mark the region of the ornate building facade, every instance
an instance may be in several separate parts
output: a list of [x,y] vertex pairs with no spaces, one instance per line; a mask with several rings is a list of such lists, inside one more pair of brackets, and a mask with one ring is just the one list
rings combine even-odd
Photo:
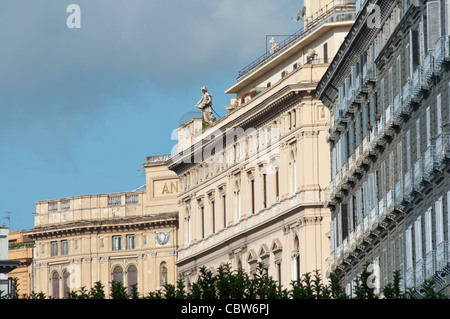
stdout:
[[112,280],[123,283],[131,294],[132,285],[137,284],[138,291],[143,295],[156,290],[166,283],[174,284],[177,278],[176,263],[178,216],[176,198],[178,187],[178,181],[174,173],[168,170],[164,163],[169,156],[149,156],[144,164],[146,179],[146,189],[123,193],[95,195],[86,195],[36,202],[35,228],[25,233],[35,241],[35,246],[31,272],[32,280],[32,291],[42,292],[53,298],[66,298],[69,291],[85,287],[89,290],[98,280],[104,285],[106,296],[109,297]]
[[331,120],[327,135],[331,150],[331,183],[328,189],[326,202],[332,213],[331,232],[331,256],[327,263],[329,272],[340,268],[343,282],[349,294],[353,293],[354,279],[368,263],[376,278],[377,289],[392,281],[394,271],[400,271],[403,290],[416,287],[419,295],[425,280],[434,280],[436,290],[449,294],[450,193],[449,157],[450,89],[450,0],[432,1],[413,0],[377,1],[360,1],[362,8],[349,34],[317,89],[317,95],[330,110]]
[[200,119],[192,119],[178,128],[177,153],[166,164],[179,176],[179,244],[176,264],[179,276],[188,286],[196,280],[200,266],[215,269],[224,263],[230,263],[233,269],[242,268],[251,274],[255,272],[258,263],[262,263],[269,274],[286,288],[302,274],[318,270],[324,276],[325,260],[330,254],[329,230],[330,212],[324,206],[324,191],[330,180],[330,157],[325,138],[325,127],[329,120],[329,110],[314,96],[317,85],[354,21],[356,6],[349,1],[324,1],[321,8],[316,1],[305,1],[305,27],[279,44],[272,40],[272,49],[240,72],[236,83],[225,92],[237,95],[226,108],[231,111],[222,118],[207,125]]

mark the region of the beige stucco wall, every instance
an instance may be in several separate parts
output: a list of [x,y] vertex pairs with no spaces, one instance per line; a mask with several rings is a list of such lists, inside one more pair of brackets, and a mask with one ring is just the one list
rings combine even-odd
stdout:
[[[84,286],[89,290],[97,280],[104,284],[106,295],[110,296],[110,285],[115,267],[120,266],[123,272],[123,284],[129,286],[128,276],[131,265],[137,268],[138,291],[143,295],[161,288],[162,264],[167,268],[167,283],[175,284],[177,277],[175,262],[177,246],[177,211],[176,198],[178,181],[174,173],[168,170],[162,161],[153,161],[149,157],[146,163],[142,164],[146,172],[146,190],[124,193],[93,195],[85,195],[36,203],[35,228],[27,233],[35,240],[32,274],[33,280],[33,291],[44,292],[47,296],[58,297],[58,292],[54,290],[54,282],[59,281],[59,298],[63,297],[64,288],[67,281],[72,291]],[[113,249],[114,236],[122,236],[122,246],[120,250]],[[127,247],[127,238],[131,234],[135,239],[135,247]],[[52,246],[58,244],[57,254],[52,254]],[[63,241],[67,242],[67,252],[62,252]],[[63,276],[70,272],[69,281]],[[58,273],[57,280],[51,277]],[[164,241],[166,234],[169,240]]]

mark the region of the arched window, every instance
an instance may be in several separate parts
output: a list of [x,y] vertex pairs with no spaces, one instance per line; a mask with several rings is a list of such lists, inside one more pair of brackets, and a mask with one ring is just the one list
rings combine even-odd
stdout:
[[162,262],[160,266],[160,286],[163,286],[167,284],[168,280],[168,273],[167,264],[164,262]]
[[113,270],[112,276],[112,280],[116,282],[120,282],[123,283],[123,271],[122,267],[118,266],[116,266]]
[[128,268],[127,275],[128,293],[130,296],[132,292],[132,286],[137,284],[137,270],[136,266],[132,265]]
[[59,299],[60,297],[60,278],[58,272],[55,271],[52,275],[51,279],[52,291],[52,297],[55,299]]
[[293,279],[294,281],[298,279],[300,279],[300,262],[299,245],[299,241],[297,235],[294,240],[294,249],[292,255],[292,263],[293,275]]
[[68,298],[68,295],[70,291],[70,273],[68,271],[64,271],[63,276],[63,298]]

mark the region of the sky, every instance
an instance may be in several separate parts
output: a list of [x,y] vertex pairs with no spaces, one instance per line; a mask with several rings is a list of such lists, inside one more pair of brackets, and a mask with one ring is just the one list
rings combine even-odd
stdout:
[[[301,0],[33,0],[0,0],[0,223],[8,225],[11,231],[32,229],[34,225],[35,202],[88,194],[100,194],[130,191],[145,184],[145,175],[141,165],[147,156],[169,154],[177,141],[172,138],[172,131],[199,109],[194,108],[201,96],[201,87],[206,86],[213,97],[213,109],[222,118],[228,111],[223,107],[229,104],[233,95],[225,94],[225,90],[235,83],[239,71],[266,51],[266,36],[273,34],[278,41],[302,28],[300,23],[292,19],[302,7]],[[74,20],[76,12],[66,8],[75,3],[80,10],[79,20]],[[80,21],[79,28],[68,28],[68,22]]]

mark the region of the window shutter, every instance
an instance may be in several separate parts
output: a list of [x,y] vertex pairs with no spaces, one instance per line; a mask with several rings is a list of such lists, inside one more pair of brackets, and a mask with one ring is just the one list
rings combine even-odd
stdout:
[[436,233],[436,246],[443,242],[444,240],[444,234],[443,213],[443,199],[441,196],[438,201],[435,204],[435,213]]
[[405,169],[410,170],[411,168],[411,136],[410,131],[409,129],[406,133],[406,162],[407,168]]
[[428,148],[431,144],[431,118],[430,107],[427,107],[426,112],[426,144]]
[[445,6],[446,28],[446,35],[449,36],[450,36],[450,0],[445,0]]
[[397,180],[402,180],[403,175],[402,164],[402,141],[399,141],[397,145]]
[[361,113],[359,113],[356,117],[356,122],[355,120],[356,126],[355,125],[356,135],[356,145],[360,145],[362,141],[361,130]]
[[438,39],[440,38],[441,32],[440,1],[428,1],[427,4],[427,35],[428,45],[427,47],[428,51],[433,50]]
[[415,252],[416,262],[422,259],[423,258],[422,249],[422,219],[420,215],[415,222],[414,224],[414,228],[415,234],[414,232],[415,244]]
[[437,96],[436,113],[436,118],[437,124],[436,122],[437,135],[440,135],[442,132],[442,113],[441,115],[442,107],[441,95],[440,92]]
[[411,74],[414,70],[414,66],[420,65],[420,47],[419,32],[416,30],[410,30],[410,44],[411,42],[410,51]]
[[355,147],[354,143],[355,144],[354,127],[354,123],[351,123],[349,127],[349,132],[348,130],[349,136],[349,153],[350,155],[354,153]]
[[369,103],[370,111],[370,125],[374,127],[375,127],[375,123],[376,109],[376,94],[372,94],[370,97],[370,105]]
[[368,213],[368,184],[366,180],[363,184],[363,214],[365,217]]
[[420,133],[420,119],[419,117],[416,121],[416,146],[417,150],[416,151],[417,153],[416,158],[422,157],[421,156],[421,149],[420,144],[421,140]]
[[413,265],[412,258],[412,228],[411,226],[406,230],[405,235],[405,253],[406,265],[406,269],[408,269],[412,268],[412,263]]
[[431,206],[425,213],[425,248],[426,254],[427,254],[432,251],[432,223]]
[[423,60],[425,56],[425,47],[424,34],[424,30],[423,15],[422,17],[422,21],[420,21],[419,26],[419,64],[422,65],[423,65]]
[[363,107],[362,111],[363,121],[362,125],[363,137],[365,137],[368,133],[369,118],[368,111],[369,104],[365,104]]

